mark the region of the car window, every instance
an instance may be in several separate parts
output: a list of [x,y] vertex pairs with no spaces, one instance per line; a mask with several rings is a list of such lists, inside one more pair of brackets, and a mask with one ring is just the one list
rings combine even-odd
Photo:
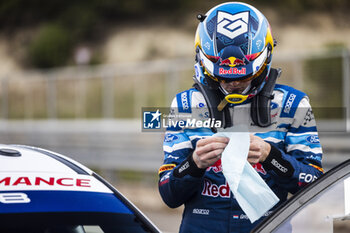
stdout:
[[288,218],[273,232],[278,233],[296,232],[311,233],[317,232],[320,233],[335,233],[350,232],[349,208],[350,196],[350,175],[349,175],[343,179],[339,180],[312,199],[300,209]]

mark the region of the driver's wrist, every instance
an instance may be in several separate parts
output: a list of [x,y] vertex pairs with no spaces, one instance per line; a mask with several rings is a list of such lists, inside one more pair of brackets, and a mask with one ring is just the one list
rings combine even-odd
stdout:
[[260,160],[260,162],[264,162],[270,154],[271,152],[271,145],[269,143],[265,142],[264,150],[263,155]]

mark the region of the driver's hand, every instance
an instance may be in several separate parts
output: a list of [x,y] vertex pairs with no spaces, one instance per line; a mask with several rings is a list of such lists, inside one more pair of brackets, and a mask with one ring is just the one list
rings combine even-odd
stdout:
[[252,134],[250,136],[250,146],[247,160],[248,160],[249,163],[253,165],[257,164],[257,163],[265,161],[271,150],[271,145],[259,137]]
[[196,164],[198,168],[206,168],[212,166],[217,161],[221,158],[221,155],[228,143],[229,142],[229,138],[225,137],[209,137],[207,138],[198,140],[196,146],[196,148],[192,156],[193,156],[193,160]]

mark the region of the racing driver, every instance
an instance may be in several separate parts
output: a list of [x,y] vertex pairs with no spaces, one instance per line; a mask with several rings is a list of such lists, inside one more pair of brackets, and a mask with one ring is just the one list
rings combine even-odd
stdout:
[[251,223],[235,199],[222,173],[221,155],[228,143],[228,138],[211,136],[220,128],[227,128],[237,125],[246,125],[251,133],[248,161],[254,168],[280,200],[277,206],[287,199],[288,193],[294,193],[323,174],[321,161],[322,152],[315,121],[307,95],[300,91],[286,85],[274,84],[281,71],[271,67],[272,56],[276,42],[272,36],[270,25],[264,15],[255,8],[245,3],[231,2],[216,6],[204,15],[198,15],[199,24],[196,32],[195,41],[196,62],[193,88],[179,93],[175,97],[171,106],[171,113],[179,120],[187,116],[204,121],[208,119],[218,121],[221,125],[186,126],[176,125],[168,127],[163,144],[164,162],[159,171],[159,191],[163,200],[169,207],[176,208],[185,204],[180,232],[248,232],[273,210],[269,211],[257,221]]

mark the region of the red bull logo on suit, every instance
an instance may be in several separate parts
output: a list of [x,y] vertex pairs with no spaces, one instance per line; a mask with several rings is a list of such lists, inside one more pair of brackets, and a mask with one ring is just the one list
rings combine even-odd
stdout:
[[267,174],[261,163],[256,163],[258,164],[253,165],[253,168],[258,172],[264,175],[266,175]]
[[219,186],[217,184],[213,184],[210,180],[206,179],[204,179],[204,186],[201,194],[204,196],[217,197],[230,198],[230,189],[228,183],[226,182],[223,184]]
[[215,164],[207,168],[207,171],[210,171],[211,170],[215,172],[215,173],[222,172],[222,170],[221,159],[219,159]]

